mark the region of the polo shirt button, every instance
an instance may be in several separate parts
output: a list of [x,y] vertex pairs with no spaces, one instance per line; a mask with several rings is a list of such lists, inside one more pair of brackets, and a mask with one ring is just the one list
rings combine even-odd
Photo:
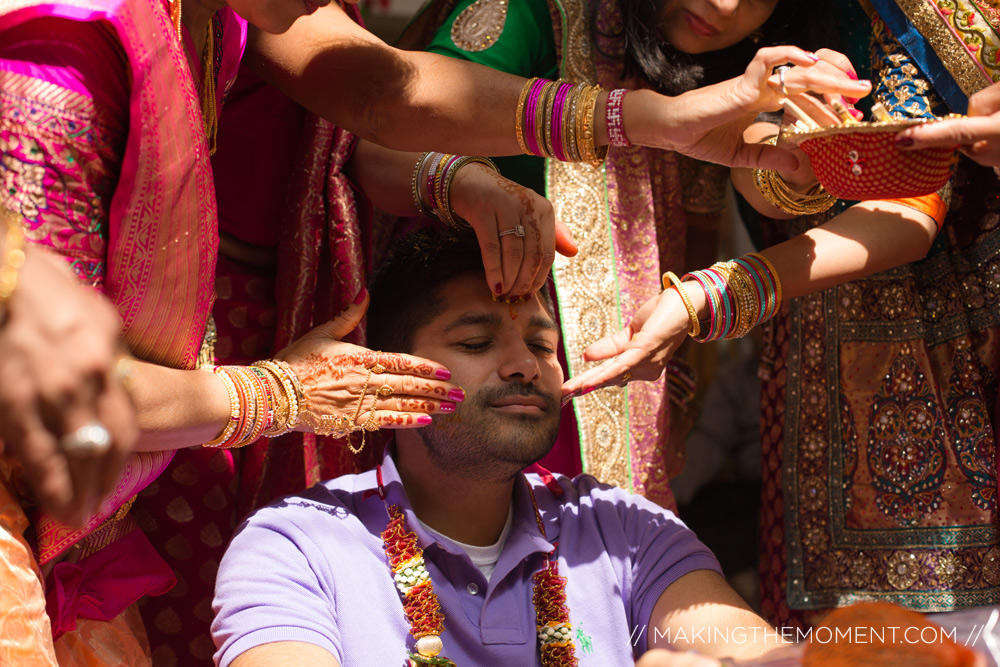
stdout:
[[477,584],[473,582],[474,583],[469,583],[467,587],[467,591],[469,594],[474,596],[478,594],[479,588]]

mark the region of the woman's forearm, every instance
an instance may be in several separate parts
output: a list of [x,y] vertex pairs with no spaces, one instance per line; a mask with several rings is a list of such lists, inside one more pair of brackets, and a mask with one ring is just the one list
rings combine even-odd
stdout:
[[141,435],[135,449],[147,451],[179,449],[203,444],[217,437],[226,425],[231,411],[229,396],[224,382],[213,372],[180,370],[138,361],[131,391]]
[[412,216],[418,213],[413,195],[412,180],[414,168],[421,153],[390,150],[365,140],[360,140],[347,167],[347,174],[372,203],[376,207],[388,213],[401,216]]

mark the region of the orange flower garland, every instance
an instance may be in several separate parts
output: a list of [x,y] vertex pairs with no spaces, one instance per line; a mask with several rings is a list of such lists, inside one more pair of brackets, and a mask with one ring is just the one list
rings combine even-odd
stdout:
[[[401,507],[387,504],[389,519],[386,530],[381,533],[387,558],[396,585],[404,599],[404,612],[410,624],[410,633],[416,641],[415,652],[408,652],[409,666],[430,665],[437,667],[455,667],[455,663],[440,654],[444,647],[440,637],[444,630],[444,617],[415,534],[406,528],[405,517]],[[572,628],[566,603],[566,578],[560,575],[554,550],[547,559],[545,567],[534,574],[533,604],[536,612],[536,628],[539,640],[542,667],[577,667],[578,663],[572,638]],[[529,483],[528,490],[534,508],[536,521],[543,536],[545,531],[533,492]],[[379,483],[378,495],[385,499],[380,466],[377,472]]]

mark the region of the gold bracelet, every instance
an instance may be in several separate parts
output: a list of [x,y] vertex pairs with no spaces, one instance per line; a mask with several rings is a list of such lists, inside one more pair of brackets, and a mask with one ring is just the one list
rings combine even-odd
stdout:
[[206,367],[205,370],[210,370],[224,381],[230,401],[230,419],[218,437],[202,445],[207,448],[218,448],[232,437],[238,426],[240,420],[242,409],[241,403],[234,382],[224,370],[219,366],[214,367]]
[[452,182],[460,168],[467,164],[473,163],[477,163],[485,165],[489,167],[498,174],[501,172],[493,161],[486,157],[478,156],[461,156],[453,163],[451,168],[446,176],[443,186],[444,190],[444,203],[448,208],[443,214],[443,221],[457,229],[471,229],[471,225],[466,221],[460,217],[456,217],[450,207],[450,198]]
[[515,118],[515,130],[517,140],[523,154],[530,154],[526,145],[524,137],[524,109],[526,100],[529,92],[534,83],[538,80],[538,76],[529,80],[524,86],[520,94],[517,106]]
[[732,291],[738,304],[738,315],[736,324],[729,338],[741,338],[748,334],[754,326],[759,314],[759,309],[762,304],[757,301],[755,284],[749,274],[743,266],[732,261],[726,262],[731,272],[728,281],[729,287]]
[[[762,196],[775,207],[791,215],[810,215],[824,212],[833,206],[839,199],[828,193],[822,185],[818,183],[806,193],[801,193],[795,190],[775,170],[753,169],[754,184]],[[778,138],[776,134],[763,143],[768,145],[775,146]]]
[[780,279],[778,273],[772,263],[765,257],[758,253],[753,252],[748,254],[763,263],[770,272],[775,288],[775,302],[772,310],[775,315],[781,306],[782,296],[782,289]]
[[664,289],[668,289],[671,285],[675,287],[688,313],[691,322],[691,326],[688,335],[695,337],[699,335],[701,330],[701,324],[696,310],[690,297],[682,286],[681,280],[671,271],[668,271],[663,274],[662,280]]
[[420,177],[426,162],[433,152],[428,151],[423,153],[416,161],[412,177],[412,193],[415,205],[419,213],[426,217],[434,217],[432,213],[425,203],[420,191],[420,187],[422,179]]
[[276,360],[263,360],[253,363],[252,367],[257,367],[267,371],[275,377],[283,391],[283,400],[282,405],[283,415],[281,420],[276,416],[272,427],[262,434],[267,437],[274,437],[285,433],[293,429],[298,423],[300,408],[302,404],[301,389],[296,375],[287,362]]
[[12,296],[16,288],[20,270],[25,262],[25,238],[22,217],[5,208],[0,208],[0,216],[5,224],[5,233],[2,260],[0,260],[0,305],[5,304]]

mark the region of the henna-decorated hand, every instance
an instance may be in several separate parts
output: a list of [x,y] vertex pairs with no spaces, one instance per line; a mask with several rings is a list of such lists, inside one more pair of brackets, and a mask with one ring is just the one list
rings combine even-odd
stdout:
[[[552,205],[549,201],[532,190],[506,179],[482,163],[468,163],[454,177],[450,198],[452,209],[472,226],[480,244],[489,289],[497,296],[521,297],[535,293],[544,284],[554,259],[555,252],[568,256],[576,255],[577,249],[566,226],[555,221]],[[509,233],[500,238],[500,232],[514,229],[519,225],[524,229],[524,237]]]
[[687,310],[675,289],[667,289],[649,300],[635,313],[628,327],[598,340],[584,350],[584,361],[596,361],[604,359],[608,361],[577,376],[564,383],[562,391],[564,401],[602,387],[617,385],[629,380],[655,380],[661,375],[669,359],[688,333],[691,323]]
[[[318,416],[357,418],[355,424],[362,427],[375,409],[374,424],[382,428],[411,428],[431,424],[430,414],[454,412],[455,403],[465,399],[462,388],[446,381],[452,374],[438,363],[409,355],[396,353],[380,353],[340,340],[358,325],[368,306],[368,294],[364,291],[362,300],[350,306],[333,320],[317,327],[275,356],[289,363],[300,381],[306,400],[305,409]],[[368,373],[377,363],[386,369],[384,373]],[[298,430],[312,430],[301,418]],[[364,388],[365,394],[359,411],[358,402]]]

